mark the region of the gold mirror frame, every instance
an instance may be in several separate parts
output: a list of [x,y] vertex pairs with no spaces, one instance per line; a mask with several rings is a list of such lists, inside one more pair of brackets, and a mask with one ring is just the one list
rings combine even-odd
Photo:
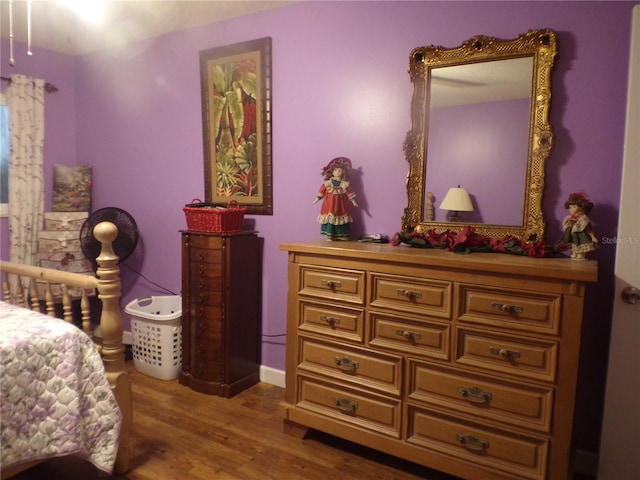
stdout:
[[[526,241],[543,240],[545,231],[545,223],[542,212],[542,199],[544,188],[544,164],[553,145],[553,136],[548,117],[551,95],[551,72],[557,52],[557,44],[555,32],[546,29],[530,31],[511,40],[499,40],[492,37],[474,36],[455,49],[436,46],[418,47],[411,51],[409,62],[409,74],[414,87],[411,109],[412,126],[405,139],[403,147],[406,159],[409,164],[407,183],[408,204],[402,218],[402,231],[425,233],[430,230],[441,232],[447,230],[459,231],[466,225],[473,226],[477,233],[490,237],[512,236]],[[431,68],[533,56],[533,69],[532,90],[529,127],[529,138],[523,210],[523,224],[514,226],[425,221],[427,194],[425,190],[426,178],[429,99]]]

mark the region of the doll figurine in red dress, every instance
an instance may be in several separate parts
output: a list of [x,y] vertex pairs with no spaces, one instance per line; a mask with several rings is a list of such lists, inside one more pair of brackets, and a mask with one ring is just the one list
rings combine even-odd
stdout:
[[350,233],[350,225],[353,221],[349,211],[350,205],[357,206],[355,193],[349,188],[348,173],[351,167],[351,161],[345,157],[336,157],[321,171],[325,180],[312,204],[323,200],[318,220],[321,225],[321,234],[326,236],[330,240],[348,240]]
[[593,231],[590,219],[587,215],[593,207],[593,203],[589,201],[585,195],[581,193],[572,193],[569,197],[564,206],[569,210],[569,214],[563,221],[563,234],[559,242],[561,246],[571,247],[571,259],[585,259],[586,253],[595,250],[598,246],[598,240]]

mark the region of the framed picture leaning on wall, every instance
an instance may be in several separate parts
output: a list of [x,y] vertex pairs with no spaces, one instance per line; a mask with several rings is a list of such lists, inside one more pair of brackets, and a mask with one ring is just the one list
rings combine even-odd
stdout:
[[237,201],[239,205],[247,209],[247,213],[269,215],[273,214],[272,189],[271,86],[271,37],[259,39],[200,51],[204,153],[205,199],[207,203],[225,206],[231,201]]

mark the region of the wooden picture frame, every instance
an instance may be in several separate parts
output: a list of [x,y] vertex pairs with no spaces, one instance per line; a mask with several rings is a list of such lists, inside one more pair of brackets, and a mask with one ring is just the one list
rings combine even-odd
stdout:
[[271,86],[271,37],[259,39],[200,51],[205,189],[206,203],[225,206],[231,201],[237,201],[240,206],[247,209],[247,214],[273,215],[272,190]]

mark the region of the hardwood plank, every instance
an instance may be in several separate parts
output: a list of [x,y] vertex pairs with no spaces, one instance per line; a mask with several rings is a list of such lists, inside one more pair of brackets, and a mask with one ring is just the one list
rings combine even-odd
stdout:
[[284,433],[282,420],[278,413],[278,405],[284,396],[284,389],[261,382],[229,399],[197,393],[175,381],[161,381],[137,372],[130,361],[126,363],[132,383],[134,419],[131,435],[131,469],[127,474],[108,477],[99,476],[92,464],[75,459],[53,459],[15,477],[14,480],[99,480],[325,480],[332,477],[347,480],[375,479],[380,480],[459,480],[454,477],[437,472],[316,431],[311,431],[301,440]]

